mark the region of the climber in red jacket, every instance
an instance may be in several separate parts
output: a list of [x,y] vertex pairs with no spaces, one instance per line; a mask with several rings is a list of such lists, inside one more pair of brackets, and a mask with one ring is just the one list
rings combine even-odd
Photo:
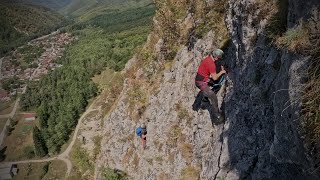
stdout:
[[219,79],[222,75],[226,73],[226,72],[223,66],[221,66],[221,71],[217,74],[216,68],[215,61],[221,59],[224,53],[221,49],[216,49],[213,51],[207,56],[202,60],[198,68],[197,74],[195,80],[195,84],[203,93],[206,97],[208,97],[211,104],[212,105],[214,114],[219,121],[221,119],[221,115],[219,111],[217,97],[214,91],[209,87],[208,83],[211,77],[214,81],[215,81]]

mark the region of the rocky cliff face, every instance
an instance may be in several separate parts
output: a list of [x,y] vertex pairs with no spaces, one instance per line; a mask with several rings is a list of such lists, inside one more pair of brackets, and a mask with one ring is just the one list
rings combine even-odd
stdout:
[[[139,119],[133,119],[130,115],[130,89],[133,85],[131,80],[127,80],[119,99],[110,114],[104,118],[103,136],[101,154],[97,164],[99,169],[98,178],[102,176],[102,167],[108,167],[118,169],[127,173],[129,179],[242,179],[281,179],[316,178],[311,160],[306,152],[299,132],[301,101],[299,87],[304,81],[303,75],[308,64],[308,58],[278,50],[269,44],[265,36],[267,23],[271,16],[268,10],[260,10],[269,2],[244,0],[229,0],[228,9],[225,20],[232,41],[226,49],[226,63],[228,67],[228,79],[225,85],[219,92],[219,105],[225,114],[225,122],[212,121],[209,112],[206,108],[193,112],[192,107],[198,92],[194,85],[194,79],[197,68],[204,55],[210,50],[215,42],[219,37],[212,31],[197,41],[193,50],[189,52],[185,46],[178,51],[172,66],[163,71],[160,86],[154,94],[147,99],[147,104],[141,112]],[[311,7],[318,6],[316,1],[306,3],[302,13],[299,9],[301,2],[297,0],[289,0],[288,13],[288,25],[292,27],[297,22],[296,17],[308,18]],[[142,122],[147,122],[148,133],[147,138],[147,150],[142,150],[140,139],[135,134],[135,129]],[[142,71],[137,71],[137,78],[143,76]],[[156,47],[161,46],[161,38]],[[134,65],[133,59],[130,65]]]
[[[229,12],[226,19],[231,36],[232,41],[232,45],[228,50],[228,60],[231,71],[229,75],[232,85],[225,98],[225,112],[228,118],[230,125],[227,131],[229,155],[229,161],[231,168],[238,171],[239,178],[243,179],[247,178],[260,179],[291,179],[307,177],[312,173],[312,165],[306,154],[300,135],[298,131],[301,120],[300,107],[301,109],[300,87],[304,83],[303,79],[308,65],[308,58],[278,50],[267,44],[266,36],[264,36],[266,23],[258,20],[259,14],[246,14],[248,7],[253,5],[248,1],[229,1]],[[315,4],[309,4],[304,7],[304,13],[296,9],[300,6],[298,1],[289,1],[288,14],[288,22],[291,27],[293,23],[297,23],[297,17],[302,18],[311,15],[306,9],[311,9]],[[253,42],[252,37],[256,37]],[[259,23],[253,25],[253,22]]]

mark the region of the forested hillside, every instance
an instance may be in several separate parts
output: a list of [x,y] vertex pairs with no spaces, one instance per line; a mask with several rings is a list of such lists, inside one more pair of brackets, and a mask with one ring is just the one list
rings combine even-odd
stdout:
[[152,3],[152,0],[72,0],[68,5],[59,11],[66,15],[70,15],[74,17],[78,17],[83,15],[86,14],[101,12],[104,14],[113,9],[117,9],[121,8],[122,9],[126,9],[135,7],[139,7],[149,4],[147,3]]
[[17,3],[30,4],[37,5],[45,7],[56,10],[58,10],[64,7],[69,4],[72,0],[3,0],[3,2],[10,3]]
[[32,39],[41,35],[50,33],[52,31],[63,25],[66,21],[63,16],[55,12],[43,7],[36,6],[30,5],[16,4],[12,4],[0,3],[0,50],[1,48],[0,55],[1,57],[4,54],[18,46],[22,45],[24,43],[28,40]]
[[26,94],[22,96],[21,103],[22,109],[27,110],[36,108],[40,123],[41,136],[47,147],[43,147],[43,149],[48,148],[50,153],[54,153],[59,152],[60,148],[68,139],[74,127],[76,126],[79,115],[84,111],[89,99],[98,93],[97,86],[92,83],[91,79],[94,75],[103,71],[106,66],[116,71],[122,70],[129,59],[133,56],[137,47],[145,42],[150,29],[152,19],[155,9],[154,4],[140,8],[136,8],[124,11],[119,9],[107,14],[99,16],[88,21],[82,22],[68,27],[65,30],[71,32],[78,37],[78,41],[66,49],[65,56],[58,61],[64,66],[50,73],[39,81],[29,85]]

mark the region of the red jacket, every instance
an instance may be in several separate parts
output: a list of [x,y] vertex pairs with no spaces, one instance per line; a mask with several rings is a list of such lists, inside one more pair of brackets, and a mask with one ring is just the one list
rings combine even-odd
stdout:
[[208,83],[211,74],[214,73],[216,73],[216,66],[214,62],[214,59],[211,58],[211,56],[206,56],[201,62],[198,68],[197,75],[195,79],[196,86],[201,90],[203,90],[208,85],[207,81]]

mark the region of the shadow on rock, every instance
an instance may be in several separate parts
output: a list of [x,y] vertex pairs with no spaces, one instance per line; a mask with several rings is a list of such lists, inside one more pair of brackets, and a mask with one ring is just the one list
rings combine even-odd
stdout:
[[208,110],[208,112],[209,112],[212,125],[212,126],[221,124],[223,121],[217,119],[213,111],[213,109],[210,103],[210,102],[207,97],[206,98],[201,90],[197,95],[194,102],[192,106],[192,109],[195,111],[199,111],[200,109],[204,110]]

